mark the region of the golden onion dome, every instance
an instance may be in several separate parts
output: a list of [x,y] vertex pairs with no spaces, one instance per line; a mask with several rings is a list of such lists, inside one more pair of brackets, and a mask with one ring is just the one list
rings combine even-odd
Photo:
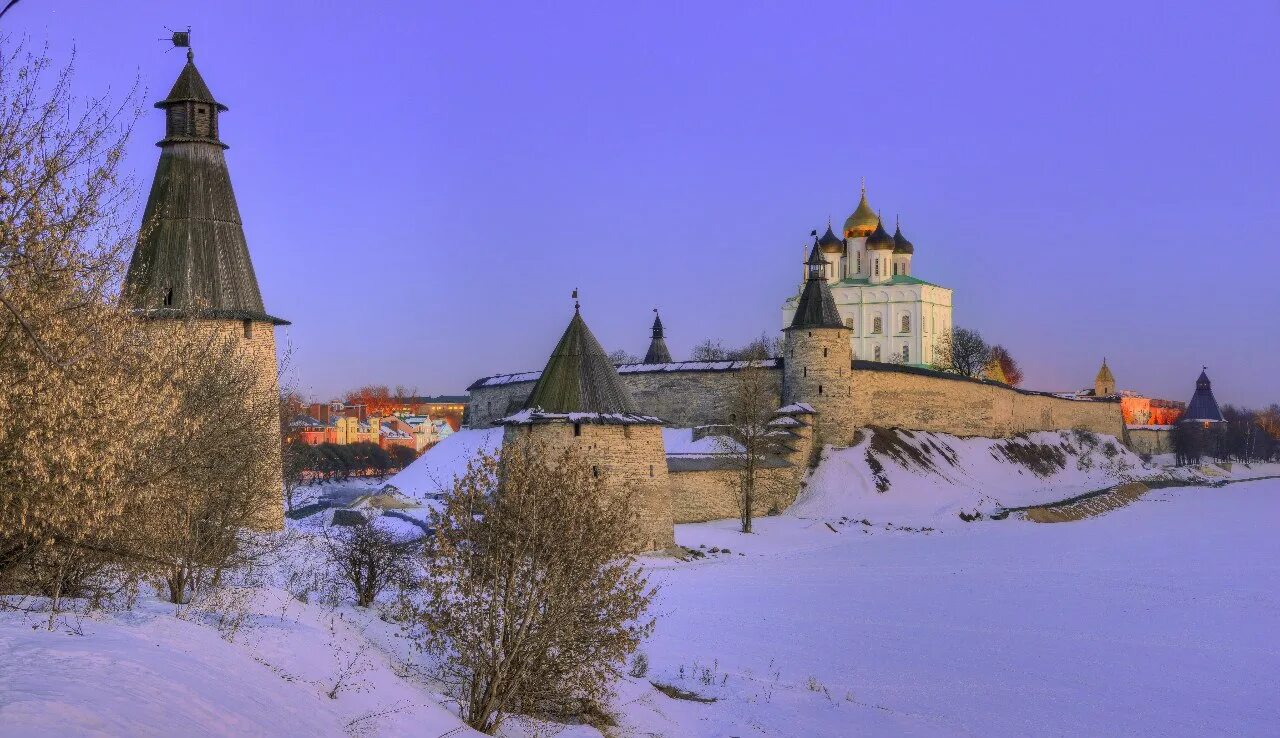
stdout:
[[858,206],[845,222],[843,230],[845,237],[862,237],[869,236],[875,229],[879,223],[879,218],[868,202],[864,185],[862,189],[860,200]]
[[895,247],[894,239],[884,228],[882,224],[877,220],[875,228],[867,238],[865,245],[868,250],[893,250]]

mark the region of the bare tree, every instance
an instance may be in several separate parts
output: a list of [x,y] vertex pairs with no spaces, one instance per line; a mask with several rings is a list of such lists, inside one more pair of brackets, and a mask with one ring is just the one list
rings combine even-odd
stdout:
[[748,359],[747,367],[733,373],[728,406],[730,435],[720,437],[719,443],[723,451],[730,456],[739,472],[739,500],[741,532],[751,534],[754,512],[759,505],[760,493],[768,491],[763,472],[769,460],[779,453],[778,429],[769,427],[769,423],[777,409],[775,400],[777,391],[769,371],[764,368],[760,354]]
[[618,349],[609,353],[608,356],[610,363],[617,365],[635,363],[639,363],[642,359],[624,349]]
[[763,333],[740,348],[726,352],[726,358],[737,360],[759,360],[783,356],[783,338],[779,335],[771,336],[767,333]]
[[329,561],[340,580],[353,588],[358,606],[367,607],[373,603],[379,594],[395,584],[407,584],[412,575],[414,556],[421,547],[421,538],[403,538],[370,522],[326,532],[326,545]]
[[690,356],[690,361],[721,361],[729,358],[729,353],[720,341],[712,339],[707,339],[694,346]]
[[636,518],[629,494],[609,493],[586,461],[571,449],[553,450],[525,439],[505,443],[500,458],[484,453],[472,462],[445,498],[443,508],[432,516],[434,551],[427,563],[424,602],[408,607],[412,635],[443,664],[441,676],[460,705],[463,719],[473,728],[492,734],[508,714],[562,714],[601,703],[608,694],[608,684],[653,626],[643,618],[652,596],[643,573],[625,553],[634,537]]
[[977,331],[958,327],[947,333],[942,335],[936,345],[935,362],[936,368],[969,377],[979,377],[990,361],[991,350]]

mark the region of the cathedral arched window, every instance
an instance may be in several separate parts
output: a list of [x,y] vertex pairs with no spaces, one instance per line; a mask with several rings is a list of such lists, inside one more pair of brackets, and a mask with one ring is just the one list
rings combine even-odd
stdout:
[[910,329],[910,315],[903,315],[901,318],[901,333],[909,333]]
[[904,344],[902,354],[902,363],[906,364],[910,363],[910,352],[909,345]]
[[854,319],[850,318],[846,318],[844,322],[846,327],[852,331],[854,330],[855,326]]
[[862,259],[860,251],[857,255],[857,266],[858,272],[860,275],[862,268]]
[[881,361],[881,350],[880,346],[874,346],[873,353],[874,361],[879,362]]
[[876,259],[874,262],[874,275],[879,277],[880,271],[880,260]]
[[882,318],[878,316],[873,318],[872,327],[872,334],[878,334],[882,333]]

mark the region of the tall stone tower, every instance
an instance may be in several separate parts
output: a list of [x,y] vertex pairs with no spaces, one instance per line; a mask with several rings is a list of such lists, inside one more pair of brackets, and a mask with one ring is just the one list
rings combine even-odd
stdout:
[[650,345],[643,360],[645,364],[672,363],[672,358],[664,339],[664,327],[655,308],[655,317],[652,328],[652,335]]
[[[274,328],[289,323],[266,313],[245,238],[224,155],[227,146],[219,138],[219,115],[228,108],[215,100],[195,66],[192,52],[188,49],[187,61],[167,97],[154,105],[165,112],[166,131],[157,168],[145,209],[140,238],[128,267],[123,292],[125,303],[152,322],[155,331],[208,330],[236,341],[259,374],[256,386],[245,387],[246,396],[277,405],[278,381]],[[270,427],[263,427],[263,448],[272,455],[273,479],[264,481],[263,499],[271,501],[261,520],[264,527],[278,528],[284,525],[278,417]]]
[[1116,384],[1115,379],[1104,358],[1102,365],[1095,378],[1094,395],[1099,397],[1110,396],[1116,394]]
[[783,404],[806,403],[816,411],[814,449],[820,449],[822,444],[847,445],[852,441],[854,417],[852,397],[852,354],[849,329],[843,324],[824,274],[828,262],[824,259],[820,242],[816,239],[807,263],[807,277],[791,325],[784,329]]
[[505,426],[504,444],[523,436],[544,444],[552,452],[572,447],[584,456],[595,474],[604,478],[605,490],[621,494],[630,492],[640,520],[633,545],[636,550],[654,550],[674,546],[671,494],[660,419],[638,414],[634,402],[606,354],[575,307],[575,312],[521,412],[500,421]]

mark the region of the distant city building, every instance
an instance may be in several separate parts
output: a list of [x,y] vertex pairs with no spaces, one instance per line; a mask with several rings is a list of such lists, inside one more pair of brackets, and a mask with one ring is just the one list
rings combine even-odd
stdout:
[[[857,208],[846,220],[839,236],[829,226],[818,240],[823,261],[822,268],[844,326],[848,329],[854,359],[927,366],[935,362],[938,340],[950,332],[952,325],[952,290],[917,278],[913,273],[914,246],[897,226],[892,236],[887,232],[879,216],[869,205],[864,185]],[[791,325],[804,283],[785,301],[782,311],[783,327]]]
[[1095,377],[1094,386],[1071,394],[1080,397],[1119,397],[1122,415],[1125,423],[1128,427],[1142,426],[1146,427],[1167,426],[1177,423],[1185,408],[1184,403],[1172,400],[1153,398],[1136,391],[1117,389],[1117,382],[1105,358]]
[[469,396],[440,395],[438,396],[417,396],[394,398],[395,414],[403,416],[427,416],[438,419],[445,419],[453,431],[459,430],[464,423]]

